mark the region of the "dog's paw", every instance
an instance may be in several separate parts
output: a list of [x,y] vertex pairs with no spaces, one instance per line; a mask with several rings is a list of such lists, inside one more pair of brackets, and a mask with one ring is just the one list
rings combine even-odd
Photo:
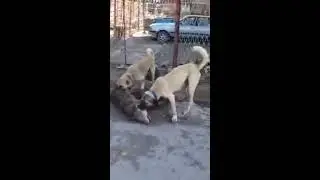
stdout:
[[190,111],[183,111],[181,114],[181,116],[185,117]]
[[187,120],[188,118],[187,114],[189,113],[187,112],[181,112],[183,113],[179,113],[178,118],[183,120]]
[[178,119],[177,115],[173,115],[171,119],[172,122],[174,123],[178,121]]

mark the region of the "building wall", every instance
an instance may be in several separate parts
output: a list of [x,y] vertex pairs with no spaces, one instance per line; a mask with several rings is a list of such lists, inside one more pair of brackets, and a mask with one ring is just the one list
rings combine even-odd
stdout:
[[[208,0],[183,0],[185,1],[181,1],[181,16],[184,16],[190,14],[206,15],[210,15],[210,1]],[[176,12],[175,11],[176,5],[175,3],[171,3],[171,1],[164,1],[167,3],[162,4],[161,7],[163,13],[168,16],[174,16]],[[154,4],[149,4],[152,5]]]

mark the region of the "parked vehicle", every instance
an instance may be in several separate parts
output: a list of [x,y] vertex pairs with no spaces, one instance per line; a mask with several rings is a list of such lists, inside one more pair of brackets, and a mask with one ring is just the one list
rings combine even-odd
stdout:
[[[210,16],[196,15],[187,15],[180,20],[179,32],[179,36],[183,39],[190,38],[198,38],[201,40],[209,41],[210,37]],[[149,34],[155,39],[162,43],[168,42],[169,40],[173,39],[175,32],[175,22],[156,22],[149,25]]]
[[174,23],[175,21],[173,17],[163,17],[165,18],[161,17],[159,17],[155,18],[152,22],[152,24],[155,23]]

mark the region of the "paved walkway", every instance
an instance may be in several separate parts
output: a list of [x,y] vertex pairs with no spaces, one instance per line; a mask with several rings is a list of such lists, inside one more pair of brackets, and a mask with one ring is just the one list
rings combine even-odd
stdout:
[[[150,113],[153,121],[149,126],[126,121],[127,118],[110,104],[111,108],[110,123],[110,133],[111,137],[110,142],[110,180],[122,180],[126,179],[135,180],[210,180],[210,119],[209,108],[201,108],[196,105],[192,110],[190,117],[175,124],[168,122],[168,118],[163,116],[164,108]],[[177,103],[179,113],[187,103]]]

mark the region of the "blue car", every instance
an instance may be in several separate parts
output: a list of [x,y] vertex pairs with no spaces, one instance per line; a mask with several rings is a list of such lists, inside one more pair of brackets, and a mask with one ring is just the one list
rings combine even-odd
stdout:
[[[187,15],[181,19],[179,23],[180,23],[179,34],[180,38],[187,39],[191,38],[195,39],[196,38],[201,40],[202,41],[209,41],[210,37],[210,16],[196,15]],[[157,39],[159,42],[164,43],[172,39],[173,39],[175,32],[175,21],[172,17],[173,22],[158,22],[150,24],[148,31],[152,38]]]

